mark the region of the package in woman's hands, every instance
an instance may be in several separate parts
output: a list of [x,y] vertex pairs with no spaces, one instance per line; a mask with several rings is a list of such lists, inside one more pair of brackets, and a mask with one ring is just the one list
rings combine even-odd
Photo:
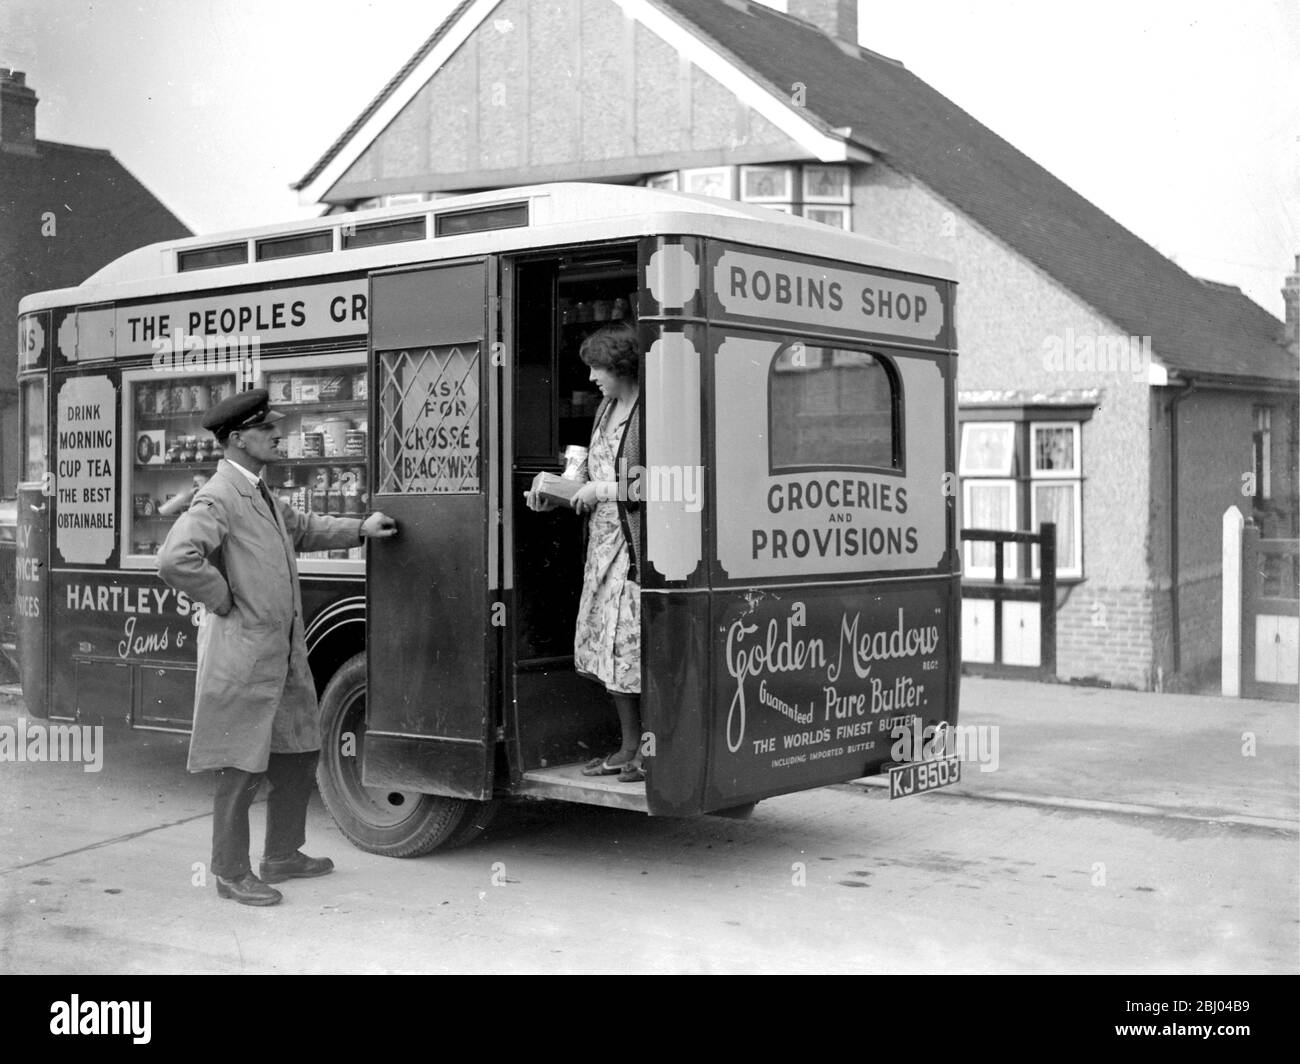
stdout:
[[532,484],[532,489],[542,498],[563,506],[570,506],[573,497],[582,486],[582,482],[564,478],[552,473],[542,472],[537,474]]

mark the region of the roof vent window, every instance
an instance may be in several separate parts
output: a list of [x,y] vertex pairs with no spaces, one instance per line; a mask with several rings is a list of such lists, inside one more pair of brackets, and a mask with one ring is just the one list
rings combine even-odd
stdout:
[[297,256],[327,253],[333,250],[332,230],[322,230],[257,241],[257,261],[264,261]]
[[528,202],[519,202],[483,208],[440,213],[435,216],[435,236],[440,237],[462,235],[470,233],[524,226],[528,225]]
[[245,241],[215,246],[182,250],[177,252],[177,267],[179,272],[183,272],[248,263],[248,249]]
[[425,239],[427,232],[426,219],[424,215],[419,216],[363,225],[352,225],[344,224],[341,229],[342,245],[344,249],[361,248],[393,243]]

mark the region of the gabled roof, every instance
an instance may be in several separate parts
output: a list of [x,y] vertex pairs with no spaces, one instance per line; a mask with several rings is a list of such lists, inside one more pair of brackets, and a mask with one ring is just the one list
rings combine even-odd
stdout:
[[806,106],[834,128],[850,127],[849,137],[881,153],[888,164],[916,178],[1130,335],[1151,335],[1154,353],[1168,369],[1193,374],[1297,380],[1298,362],[1281,344],[1283,323],[1240,293],[1201,283],[901,65],[864,49],[848,49],[813,27],[759,4],[708,0],[652,0],[708,38],[714,46],[772,86],[806,85]]
[[[1282,346],[1283,323],[1240,293],[1198,281],[894,60],[833,40],[811,25],[747,0],[647,0],[792,109],[788,87],[799,82],[806,87],[801,116],[827,132],[875,155],[934,191],[995,238],[1130,335],[1151,336],[1155,355],[1167,369],[1187,375],[1293,381],[1300,377],[1297,360]],[[490,7],[482,0],[463,0],[294,187],[309,186],[377,114],[395,99],[398,88],[423,64],[474,6]]]
[[473,0],[462,0],[387,83],[312,166],[302,178],[291,186],[295,190],[301,189],[315,180],[346,144],[394,93],[400,84],[406,80],[444,38],[450,30],[472,5]]

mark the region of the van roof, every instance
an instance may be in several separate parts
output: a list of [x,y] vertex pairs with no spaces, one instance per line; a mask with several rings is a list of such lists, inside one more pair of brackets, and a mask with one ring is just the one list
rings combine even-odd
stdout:
[[[907,252],[892,245],[754,204],[642,187],[591,183],[563,182],[497,190],[167,241],[141,247],[107,264],[78,287],[31,294],[20,302],[20,313],[74,304],[80,305],[362,271],[424,261],[663,234],[699,235],[955,281],[951,265],[943,260]],[[427,218],[424,239],[365,247],[344,247],[343,231],[386,221]],[[527,203],[526,224],[439,236],[438,218]],[[266,240],[318,233],[325,251],[257,262],[256,246]],[[236,246],[247,243],[245,262],[185,272],[178,267],[183,253]]]

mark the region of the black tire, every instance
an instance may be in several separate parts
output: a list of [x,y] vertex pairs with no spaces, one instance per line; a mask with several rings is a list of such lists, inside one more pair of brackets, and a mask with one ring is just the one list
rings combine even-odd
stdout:
[[[480,819],[482,811],[473,807],[493,804],[446,797],[368,787],[361,782],[361,762],[365,738],[366,656],[360,653],[347,660],[332,677],[321,697],[322,749],[317,771],[317,782],[323,802],[341,831],[357,848],[375,854],[403,858],[421,856],[451,842],[466,820]],[[477,834],[476,829],[466,835],[465,841]],[[350,735],[348,750],[344,745]]]
[[753,801],[731,807],[710,811],[708,815],[734,819],[750,819],[758,802]]
[[445,850],[456,848],[467,844],[478,838],[494,820],[502,804],[499,800],[471,801],[461,821],[452,834],[440,847]]

